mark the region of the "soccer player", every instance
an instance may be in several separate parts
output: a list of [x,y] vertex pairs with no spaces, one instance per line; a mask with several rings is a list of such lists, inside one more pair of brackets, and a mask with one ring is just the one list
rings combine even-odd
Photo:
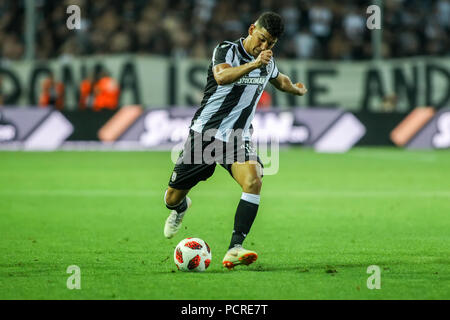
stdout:
[[263,172],[263,166],[251,143],[251,124],[259,98],[268,82],[281,91],[301,96],[308,92],[302,83],[293,84],[289,77],[279,72],[273,57],[272,49],[283,32],[284,26],[280,16],[272,12],[266,12],[261,15],[254,24],[250,24],[247,37],[232,41],[224,41],[215,48],[208,72],[207,82],[200,108],[196,112],[191,122],[189,136],[174,168],[164,199],[167,208],[171,211],[165,223],[164,234],[167,238],[172,238],[180,228],[185,214],[192,203],[187,194],[200,180],[206,180],[213,174],[217,162],[224,167],[242,188],[242,195],[235,214],[234,225],[229,248],[222,262],[224,267],[231,269],[240,264],[249,265],[257,259],[257,253],[243,248],[242,245],[251,228],[259,207]]

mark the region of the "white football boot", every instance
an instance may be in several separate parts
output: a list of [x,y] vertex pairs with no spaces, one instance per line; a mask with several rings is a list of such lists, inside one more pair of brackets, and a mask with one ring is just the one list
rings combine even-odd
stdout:
[[165,237],[169,239],[173,237],[178,231],[181,227],[183,218],[188,209],[192,206],[192,202],[190,198],[186,196],[187,205],[187,209],[183,212],[179,213],[178,214],[176,210],[171,210],[169,216],[166,220],[164,229],[164,233]]
[[237,265],[249,265],[257,260],[258,256],[256,252],[249,250],[243,248],[242,245],[236,245],[236,246],[228,250],[222,262],[223,266],[229,269],[233,269]]

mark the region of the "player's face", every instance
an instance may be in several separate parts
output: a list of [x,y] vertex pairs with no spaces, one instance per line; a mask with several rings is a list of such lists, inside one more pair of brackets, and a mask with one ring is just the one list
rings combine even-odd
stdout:
[[249,33],[251,37],[250,42],[250,51],[249,53],[255,57],[257,57],[261,51],[267,50],[271,50],[277,41],[277,38],[272,37],[266,29],[262,27],[256,26],[252,24],[249,30]]

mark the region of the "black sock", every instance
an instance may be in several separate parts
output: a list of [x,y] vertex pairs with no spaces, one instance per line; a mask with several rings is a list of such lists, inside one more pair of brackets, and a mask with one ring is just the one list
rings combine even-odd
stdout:
[[254,220],[256,216],[259,205],[245,200],[241,199],[238,205],[237,210],[235,215],[234,228],[229,248],[233,248],[236,244],[241,246],[250,230]]
[[175,210],[178,214],[179,213],[186,211],[187,207],[188,207],[186,197],[179,203],[180,204],[173,206],[168,206],[170,205],[166,204],[166,207],[171,210]]

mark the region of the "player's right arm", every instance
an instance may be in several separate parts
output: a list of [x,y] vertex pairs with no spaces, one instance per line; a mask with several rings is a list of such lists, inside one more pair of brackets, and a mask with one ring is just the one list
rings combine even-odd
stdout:
[[218,85],[224,85],[232,83],[236,81],[253,70],[259,68],[264,65],[268,64],[272,56],[272,50],[265,50],[260,53],[256,60],[250,62],[236,67],[232,67],[229,63],[224,63],[218,64],[213,67],[213,71],[214,77]]

